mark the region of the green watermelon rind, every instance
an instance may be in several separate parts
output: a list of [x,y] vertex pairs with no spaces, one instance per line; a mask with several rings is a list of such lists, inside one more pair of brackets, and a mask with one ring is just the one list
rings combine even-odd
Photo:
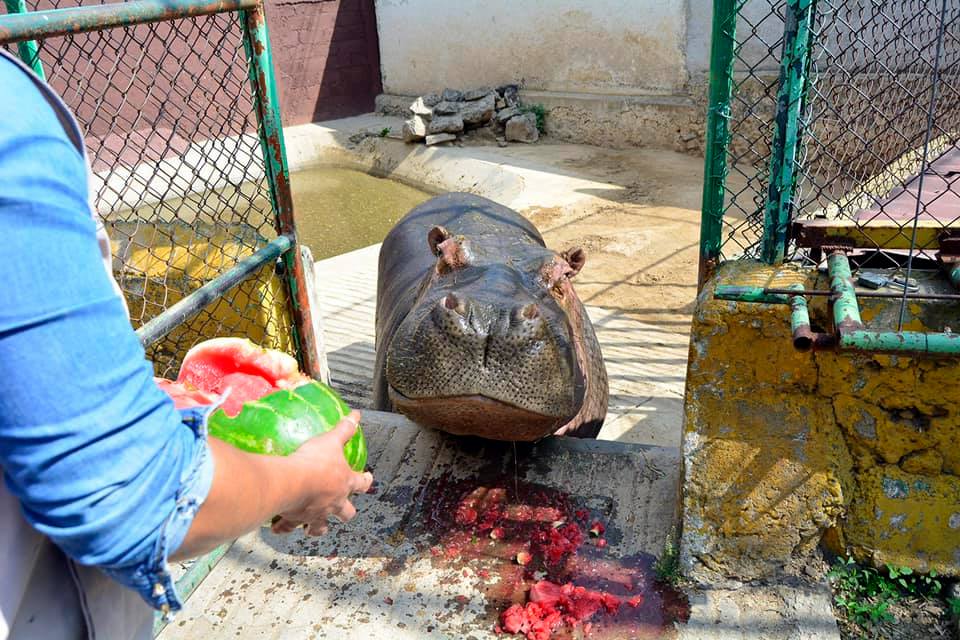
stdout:
[[[315,381],[311,381],[292,390],[280,390],[244,404],[240,412],[231,418],[220,408],[208,420],[208,430],[211,435],[244,451],[261,454],[286,456],[296,451],[303,442],[310,438],[329,431],[349,412],[349,408],[332,388]],[[362,429],[358,426],[356,433],[344,447],[344,454],[351,469],[360,472],[364,470],[367,458],[367,449]]]

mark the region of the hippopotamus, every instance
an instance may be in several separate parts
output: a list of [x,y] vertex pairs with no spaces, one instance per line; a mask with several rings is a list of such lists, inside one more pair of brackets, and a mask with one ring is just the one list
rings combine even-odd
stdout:
[[602,426],[608,403],[607,375],[596,333],[571,282],[584,266],[586,255],[580,247],[558,253],[547,248],[539,231],[522,215],[489,199],[461,192],[436,196],[411,210],[390,230],[380,249],[376,312],[375,409],[402,413],[417,424],[455,434],[499,440],[533,441],[552,434],[594,438]]

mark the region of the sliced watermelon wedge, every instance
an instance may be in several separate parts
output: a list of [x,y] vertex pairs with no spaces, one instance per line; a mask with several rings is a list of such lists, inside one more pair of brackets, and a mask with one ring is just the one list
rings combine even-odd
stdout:
[[[328,431],[349,413],[349,408],[333,389],[301,373],[294,358],[279,351],[264,349],[243,338],[217,338],[195,345],[185,356],[176,382],[158,379],[158,386],[172,397],[178,409],[213,404],[225,393],[227,398],[218,410],[211,415],[208,424],[210,434],[243,450],[261,454],[288,455],[297,449],[305,440]],[[350,467],[361,472],[366,465],[367,451],[362,429],[358,427],[356,433],[343,449]]]

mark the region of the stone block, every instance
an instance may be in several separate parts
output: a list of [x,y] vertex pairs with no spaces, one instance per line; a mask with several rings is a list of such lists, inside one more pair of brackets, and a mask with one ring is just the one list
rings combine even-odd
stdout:
[[535,142],[539,139],[539,132],[536,125],[536,116],[530,112],[512,117],[506,124],[506,132],[505,137],[507,141],[522,142],[526,142],[530,143]]

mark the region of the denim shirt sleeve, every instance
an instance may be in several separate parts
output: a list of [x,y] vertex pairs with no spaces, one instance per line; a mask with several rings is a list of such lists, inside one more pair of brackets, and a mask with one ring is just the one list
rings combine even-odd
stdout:
[[124,585],[137,590],[152,607],[173,612],[181,607],[167,568],[167,556],[181,545],[195,514],[210,490],[214,470],[201,411],[178,413],[169,398],[153,383],[153,370],[104,269],[88,204],[86,169],[82,157],[70,143],[53,112],[24,73],[0,57],[0,113],[18,113],[17,118],[0,118],[0,463],[7,486],[19,500],[26,519],[80,564],[97,566]]

